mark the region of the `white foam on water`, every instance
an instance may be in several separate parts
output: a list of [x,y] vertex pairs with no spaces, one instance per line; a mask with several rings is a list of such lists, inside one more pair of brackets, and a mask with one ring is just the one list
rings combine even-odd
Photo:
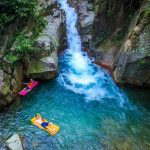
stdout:
[[61,7],[65,12],[66,16],[67,39],[68,43],[68,49],[65,51],[63,59],[65,67],[65,71],[64,69],[60,74],[59,78],[59,82],[68,89],[69,89],[78,94],[80,94],[84,95],[87,100],[101,100],[105,98],[116,99],[119,101],[120,105],[123,105],[124,101],[123,94],[120,94],[121,90],[117,87],[112,79],[108,74],[106,70],[105,70],[93,63],[86,53],[82,51],[81,46],[81,40],[76,27],[77,17],[77,15],[74,8],[71,8],[67,2],[67,0],[58,0],[58,3],[60,3]]

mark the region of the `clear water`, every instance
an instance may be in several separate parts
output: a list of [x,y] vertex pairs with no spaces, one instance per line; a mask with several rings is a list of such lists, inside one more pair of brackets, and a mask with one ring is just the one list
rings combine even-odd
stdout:
[[[66,89],[61,85],[59,84],[58,79],[55,79],[46,83],[40,83],[39,86],[30,93],[26,97],[16,101],[7,111],[0,114],[0,149],[3,145],[5,140],[9,137],[15,132],[19,133],[23,137],[24,145],[27,150],[48,150],[52,149],[57,150],[91,150],[108,149],[106,150],[115,149],[144,150],[148,150],[150,143],[150,115],[149,111],[150,109],[145,107],[146,106],[150,105],[149,101],[147,104],[148,99],[150,95],[147,90],[134,90],[127,93],[130,98],[130,107],[121,107],[117,104],[115,100],[107,98],[102,101],[91,101],[87,102],[83,95],[77,94],[71,91]],[[38,111],[44,117],[60,126],[60,132],[54,137],[52,137],[47,133],[39,129],[31,124],[30,120]],[[136,96],[132,93],[136,92]]]
[[[61,8],[65,10],[66,14],[66,19],[68,43],[68,48],[60,58],[60,64],[59,66],[60,74],[58,78],[46,83],[42,83],[25,97],[20,100],[18,100],[5,112],[0,114],[0,148],[2,148],[5,140],[15,132],[19,133],[23,138],[25,149],[34,150],[48,150],[52,149],[57,150],[88,150],[109,149],[107,150],[116,149],[147,150],[150,146],[150,117],[149,108],[150,104],[148,101],[150,96],[149,91],[140,89],[141,90],[128,88],[123,90],[116,86],[109,74],[109,73],[91,62],[93,61],[86,55],[88,54],[82,52],[81,47],[81,42],[75,25],[76,25],[77,16],[73,8],[69,7],[65,0],[58,0],[61,4]],[[54,137],[52,137],[47,133],[39,129],[31,124],[30,120],[36,113],[40,113],[44,117],[60,126],[60,132]]]

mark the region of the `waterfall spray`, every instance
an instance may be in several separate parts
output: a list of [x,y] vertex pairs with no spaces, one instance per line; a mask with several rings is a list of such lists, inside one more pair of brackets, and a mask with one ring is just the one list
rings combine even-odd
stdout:
[[112,99],[116,99],[116,97],[122,103],[124,102],[124,98],[121,97],[123,96],[116,91],[120,90],[121,91],[115,84],[111,77],[108,74],[106,70],[105,70],[93,63],[86,53],[82,51],[81,46],[81,41],[76,25],[77,19],[77,15],[74,8],[70,7],[66,0],[58,0],[58,3],[60,3],[61,7],[65,12],[66,16],[66,22],[67,36],[68,48],[65,52],[63,58],[63,65],[66,66],[64,70],[60,73],[59,80],[60,83],[68,89],[69,89],[76,93],[83,94],[86,98],[88,100],[102,100],[106,97]]

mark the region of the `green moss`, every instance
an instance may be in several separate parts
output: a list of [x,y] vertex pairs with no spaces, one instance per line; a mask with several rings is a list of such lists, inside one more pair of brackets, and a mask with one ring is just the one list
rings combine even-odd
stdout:
[[97,36],[94,42],[93,41],[94,46],[98,47],[100,44],[104,42],[107,37],[108,34],[107,31],[102,31],[104,32],[101,32],[99,36]]
[[14,63],[19,60],[26,62],[29,56],[30,55],[31,55],[37,51],[38,51],[38,48],[35,47],[34,44],[36,36],[34,35],[29,38],[25,36],[25,33],[22,33],[15,38],[15,39],[17,42],[17,44],[14,50],[13,51],[7,50],[6,53],[6,60],[10,61],[10,62]]
[[[42,31],[46,24],[46,21],[44,20],[44,16],[41,15],[38,8],[39,7],[38,0],[16,0],[12,1],[6,0],[4,1],[0,0],[0,6],[2,6],[2,8],[0,11],[1,15],[0,16],[0,31],[1,35],[4,35],[8,33],[3,30],[7,31],[7,27],[13,25],[14,28],[11,29],[11,32],[9,37],[7,46],[5,50],[5,55],[4,53],[6,60],[7,60],[13,63],[17,61],[18,60],[26,61],[27,56],[29,56],[29,54],[33,53],[38,50],[38,49],[34,47],[34,42],[35,40]],[[32,34],[29,38],[25,35],[32,31]],[[12,45],[13,46],[13,50],[11,50]]]
[[130,22],[133,17],[134,14],[132,13],[131,12],[128,16],[128,18],[121,30],[116,33],[112,38],[112,42],[116,44],[117,46],[121,46],[123,38],[124,38],[128,29]]
[[[150,5],[149,5],[145,11],[144,16],[145,18],[150,17]],[[150,3],[150,1],[148,2]]]
[[32,51],[34,50],[33,46],[33,42],[35,42],[31,39],[33,38],[27,38],[23,35],[25,34],[22,34],[18,36],[17,39],[18,43],[16,49],[15,49],[17,53],[23,53],[27,52]]
[[122,40],[123,39],[125,35],[125,31],[122,31],[122,30],[118,32],[112,37],[112,42],[116,44],[117,46],[121,46]]
[[18,19],[32,18],[37,18],[39,16],[38,7],[38,0],[12,0],[14,1],[6,0],[0,0],[0,9],[1,7],[0,12],[0,32],[4,32],[3,31],[6,27],[6,26],[10,24]]
[[144,59],[140,60],[139,62],[141,66],[145,65],[145,63],[146,63]]
[[18,59],[18,57],[11,54],[7,54],[5,57],[6,60],[12,63],[16,62]]

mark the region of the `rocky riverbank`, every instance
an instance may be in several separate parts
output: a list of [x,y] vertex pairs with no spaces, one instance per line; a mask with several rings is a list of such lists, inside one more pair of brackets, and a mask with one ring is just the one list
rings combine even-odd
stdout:
[[[19,91],[23,88],[22,85],[23,79],[26,78],[30,79],[30,78],[42,80],[48,80],[53,78],[57,76],[58,72],[58,58],[57,53],[61,48],[65,36],[65,28],[64,21],[65,21],[63,12],[59,8],[57,3],[51,0],[47,1],[46,0],[42,0],[38,2],[38,10],[40,14],[44,21],[44,26],[38,26],[38,23],[32,23],[35,21],[31,18],[26,20],[28,23],[24,23],[24,18],[19,20],[18,22],[14,22],[7,26],[7,31],[3,32],[1,36],[0,55],[0,60],[1,64],[0,69],[0,107],[7,104],[17,97]],[[16,29],[20,27],[22,29]],[[20,33],[16,35],[16,32]]]

